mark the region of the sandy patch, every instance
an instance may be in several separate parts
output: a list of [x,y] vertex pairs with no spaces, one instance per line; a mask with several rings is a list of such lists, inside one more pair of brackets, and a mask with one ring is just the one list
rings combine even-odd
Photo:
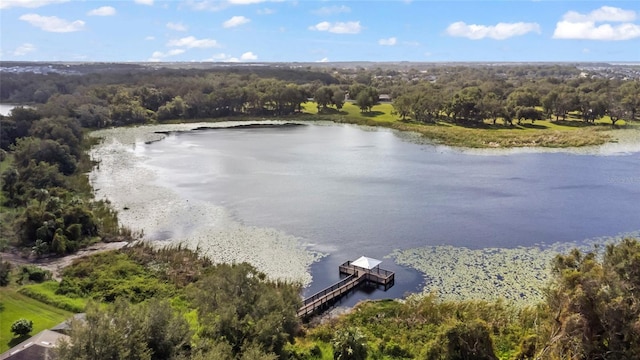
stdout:
[[[97,198],[107,198],[118,212],[119,222],[155,245],[184,245],[209,258],[216,263],[231,263],[248,262],[274,279],[299,282],[307,286],[311,281],[311,275],[308,270],[310,265],[322,255],[309,250],[304,240],[275,229],[245,226],[234,219],[224,207],[202,201],[187,201],[168,188],[157,185],[155,172],[144,164],[146,157],[135,149],[138,144],[160,140],[167,136],[163,132],[187,131],[204,127],[214,128],[251,124],[247,122],[223,122],[146,126],[109,129],[92,132],[92,136],[102,138],[102,142],[90,152],[91,158],[99,163],[89,176]],[[283,124],[277,121],[262,121],[258,123]]]

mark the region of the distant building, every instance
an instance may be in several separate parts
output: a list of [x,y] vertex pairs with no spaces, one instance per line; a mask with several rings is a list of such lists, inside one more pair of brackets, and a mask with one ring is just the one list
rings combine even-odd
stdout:
[[380,94],[378,100],[382,102],[388,102],[392,101],[392,98],[390,94]]

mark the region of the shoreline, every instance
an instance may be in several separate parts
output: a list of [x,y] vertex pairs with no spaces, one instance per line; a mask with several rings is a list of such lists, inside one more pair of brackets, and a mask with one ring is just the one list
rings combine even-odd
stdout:
[[[208,123],[149,125],[132,128],[115,128],[96,131],[90,134],[103,140],[91,150],[92,159],[101,161],[89,176],[97,198],[107,198],[119,212],[118,217],[122,225],[142,233],[150,243],[160,245],[183,245],[210,257],[215,262],[249,262],[271,277],[288,281],[297,281],[305,285],[311,284],[310,266],[324,255],[309,250],[311,244],[276,229],[249,227],[232,218],[224,207],[184,200],[170,190],[154,184],[155,176],[152,169],[144,165],[144,153],[138,150],[136,144],[158,141],[176,132],[237,126],[277,126],[293,122],[289,120],[249,122],[245,120]],[[397,250],[386,256],[403,265],[419,271],[424,275],[423,290],[415,295],[426,294],[436,289],[442,300],[466,298],[486,299],[500,297],[522,303],[540,299],[539,283],[544,285],[548,278],[547,264],[556,254],[581,244],[573,242],[510,249],[504,248],[474,250],[448,246],[434,246]],[[299,123],[323,126],[355,126],[366,131],[390,131],[405,141],[434,146],[439,151],[458,152],[484,156],[504,156],[523,152],[523,148],[512,149],[459,149],[425,142],[421,135],[382,127],[377,127],[304,121]],[[588,148],[562,149],[528,148],[529,152],[560,152],[581,155],[623,155],[640,148],[636,133],[613,146],[602,145]],[[444,258],[456,259],[439,268],[433,268],[440,263],[431,260]],[[465,268],[481,269],[475,277],[469,278]],[[511,290],[519,285],[528,287],[523,291]],[[283,264],[272,259],[287,259],[289,263]],[[535,253],[539,256],[533,258],[527,253]],[[517,274],[511,274],[515,267],[519,269]],[[484,288],[496,287],[488,292]]]
[[[144,155],[136,151],[136,144],[158,141],[167,136],[161,132],[190,131],[203,126],[210,128],[227,127],[237,123],[231,122],[205,123],[142,126],[133,128],[113,128],[90,133],[92,137],[102,138],[101,142],[90,150],[91,159],[98,163],[90,173],[89,178],[97,199],[108,199],[117,211],[120,224],[140,235],[141,239],[157,246],[173,246],[182,245],[210,258],[215,263],[234,263],[247,262],[274,279],[299,283],[305,286],[311,283],[311,275],[308,271],[310,265],[323,255],[310,251],[302,239],[272,228],[262,228],[245,226],[234,219],[225,208],[202,202],[185,200],[169,189],[155,184],[155,172],[144,164]],[[269,122],[276,125],[282,122]]]

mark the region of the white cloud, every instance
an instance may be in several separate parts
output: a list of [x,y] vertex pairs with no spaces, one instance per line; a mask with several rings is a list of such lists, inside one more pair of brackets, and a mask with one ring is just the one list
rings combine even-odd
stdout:
[[563,15],[563,20],[571,22],[630,22],[635,20],[637,16],[634,10],[626,10],[619,8],[607,6],[602,6],[601,8],[594,10],[587,14],[581,14],[574,11],[570,11]]
[[[563,19],[557,23],[554,31],[553,38],[558,39],[608,40],[627,40],[640,37],[640,24],[635,24],[631,22],[636,20],[637,16],[635,11],[606,6],[604,6],[587,14],[581,14],[574,11],[570,11],[563,15]],[[612,25],[607,22],[619,22],[622,24]],[[603,22],[604,24],[596,25]]]
[[270,15],[275,13],[276,11],[270,8],[265,8],[257,10],[257,13],[260,15]]
[[185,50],[183,49],[172,49],[171,51],[165,52],[155,51],[148,60],[149,61],[156,62],[168,57],[179,55],[185,52]]
[[155,40],[155,37],[153,36],[148,36],[144,38],[146,39],[144,40],[150,41]]
[[223,53],[214,54],[209,58],[203,61],[224,62],[232,62],[234,63],[242,61],[255,61],[259,57],[252,52],[244,52],[239,58]]
[[110,6],[103,6],[98,8],[91,10],[87,13],[87,15],[92,16],[112,16],[116,14],[116,9]]
[[13,53],[13,55],[18,56],[22,56],[27,54],[36,50],[36,47],[32,44],[28,43],[24,43],[17,48],[16,49]]
[[249,5],[262,3],[269,2],[281,2],[285,0],[186,0],[185,4],[193,10],[200,11],[219,11],[235,5]]
[[34,26],[39,28],[45,31],[52,32],[73,32],[82,30],[84,28],[85,22],[80,20],[77,20],[72,22],[53,16],[49,16],[49,17],[31,13],[20,16],[19,19],[27,22]]
[[465,37],[473,40],[477,40],[486,38],[490,38],[498,40],[503,40],[511,37],[524,35],[530,32],[540,33],[541,32],[539,24],[535,23],[526,23],[522,22],[512,23],[499,23],[495,25],[481,25],[471,24],[469,25],[463,22],[456,22],[449,25],[446,30],[447,34],[456,37]]
[[380,45],[387,46],[393,46],[397,44],[397,38],[395,37],[391,37],[387,39],[382,39],[378,40],[378,44]]
[[250,19],[243,16],[234,16],[229,19],[223,23],[223,27],[226,28],[236,27],[250,22],[251,20]]
[[135,3],[143,5],[147,5],[150,6],[154,4],[154,0],[134,0]]
[[166,25],[167,28],[171,30],[184,32],[182,31],[187,31],[188,27],[181,23],[168,22]]
[[189,36],[183,38],[171,40],[167,44],[167,46],[172,47],[198,48],[206,48],[217,47],[218,45],[217,41],[213,39],[198,39],[193,36]]
[[352,10],[347,6],[343,5],[340,6],[334,5],[332,6],[322,7],[316,10],[312,11],[313,14],[324,16],[342,13],[348,13]]
[[315,62],[325,63],[330,61],[329,60],[329,59],[326,57],[323,58]]
[[240,60],[245,61],[253,61],[258,59],[258,56],[254,54],[252,53],[254,52],[246,52],[241,55]]
[[640,37],[640,25],[629,23],[624,23],[619,25],[613,26],[609,24],[604,24],[596,26],[594,22],[577,22],[561,21],[557,23],[553,36],[556,39],[573,39],[596,40],[627,40]]
[[228,0],[228,3],[235,5],[245,5],[256,4],[268,1],[269,0]]
[[319,31],[327,31],[332,33],[343,34],[355,34],[359,33],[362,29],[359,21],[341,22],[330,23],[326,21],[317,24],[309,27],[310,30]]
[[35,8],[48,5],[50,4],[61,3],[69,1],[70,0],[2,0],[0,3],[0,9],[15,7]]

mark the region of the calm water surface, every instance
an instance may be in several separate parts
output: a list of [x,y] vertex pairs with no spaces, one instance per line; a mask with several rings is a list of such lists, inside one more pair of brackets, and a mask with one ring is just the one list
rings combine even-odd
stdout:
[[[172,135],[160,142],[141,145],[149,165],[159,172],[159,183],[172,189],[188,200],[203,200],[224,206],[246,225],[276,228],[301,238],[314,249],[329,255],[310,268],[314,279],[306,294],[313,293],[338,280],[337,267],[342,262],[364,255],[384,260],[381,267],[396,271],[396,286],[387,292],[375,291],[369,297],[401,297],[406,291],[419,291],[422,278],[416,271],[398,266],[390,259],[384,259],[392,250],[443,244],[473,248],[530,246],[539,243],[565,242],[638,230],[640,226],[638,213],[640,196],[640,154],[617,156],[592,156],[561,153],[544,153],[490,156],[471,155],[427,145],[419,145],[404,141],[388,130],[367,131],[351,126],[325,126],[310,125],[278,128],[204,130]],[[349,305],[365,296],[359,293],[345,301]]]

